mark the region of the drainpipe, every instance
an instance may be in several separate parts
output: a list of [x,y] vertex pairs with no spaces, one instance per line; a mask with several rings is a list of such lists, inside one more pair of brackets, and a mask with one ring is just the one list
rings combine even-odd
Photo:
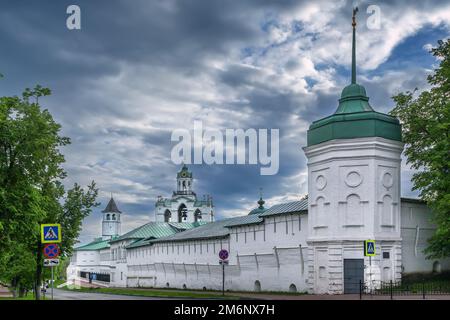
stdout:
[[417,251],[419,236],[420,229],[418,225],[416,227],[416,233],[415,240],[414,251],[416,257],[417,255]]
[[301,273],[303,276],[304,272],[304,260],[302,250],[302,246],[300,243],[299,248],[300,252],[301,266]]
[[279,259],[278,255],[277,248],[276,246],[272,249],[274,249],[274,254],[277,262],[278,270],[280,267]]

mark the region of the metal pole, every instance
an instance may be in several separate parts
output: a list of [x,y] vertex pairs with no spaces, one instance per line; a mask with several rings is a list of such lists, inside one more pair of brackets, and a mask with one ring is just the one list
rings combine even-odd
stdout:
[[425,299],[425,281],[423,278],[422,289],[423,299]]
[[54,279],[53,266],[51,266],[51,298],[53,301],[53,293]]
[[224,290],[225,286],[225,264],[223,260],[222,263],[222,272],[223,270],[222,275],[223,276],[222,278],[223,282],[222,280],[222,294],[224,297],[225,288]]
[[393,286],[392,288],[393,284],[391,279],[390,282],[390,299],[393,300]]
[[359,286],[360,300],[362,300],[362,283],[360,279],[359,281]]

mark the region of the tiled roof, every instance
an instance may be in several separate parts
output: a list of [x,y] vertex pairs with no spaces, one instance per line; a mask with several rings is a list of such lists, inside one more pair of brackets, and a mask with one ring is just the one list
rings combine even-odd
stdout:
[[92,242],[85,245],[80,246],[75,248],[74,250],[77,251],[84,251],[99,250],[103,249],[108,248],[110,247],[109,242],[111,240],[101,240],[101,238],[99,239],[97,239]]
[[132,243],[128,248],[141,246],[156,242],[177,241],[194,240],[212,238],[222,238],[228,236],[230,232],[228,227],[235,226],[252,224],[259,223],[263,221],[259,216],[255,214],[256,215],[249,215],[225,219],[205,224],[198,227],[168,236],[156,239],[144,239],[147,241],[143,241]]
[[181,223],[172,223],[154,222],[150,222],[133,230],[112,240],[111,242],[121,241],[127,239],[138,239],[157,238],[169,236],[178,232],[189,229],[194,228],[206,223],[207,222]]
[[401,202],[419,203],[425,204],[427,203],[423,200],[419,198],[411,198],[401,197]]
[[235,218],[231,218],[205,224],[195,228],[181,232],[162,238],[156,239],[150,242],[176,241],[182,241],[192,239],[217,238],[224,237],[228,235],[229,233],[228,229],[224,228],[226,224],[230,222],[234,219],[238,219],[242,217]]
[[250,215],[239,217],[239,219],[236,219],[227,224],[225,227],[230,227],[244,225],[255,224],[260,223],[264,220],[260,217],[262,215],[260,214],[252,214]]
[[105,209],[101,212],[106,213],[121,213],[118,208],[113,198],[111,196],[111,198]]
[[307,211],[308,209],[308,199],[306,196],[306,198],[299,201],[297,201],[275,205],[268,209],[263,213],[258,216],[262,217],[270,216],[274,215],[287,213],[294,212],[298,212]]

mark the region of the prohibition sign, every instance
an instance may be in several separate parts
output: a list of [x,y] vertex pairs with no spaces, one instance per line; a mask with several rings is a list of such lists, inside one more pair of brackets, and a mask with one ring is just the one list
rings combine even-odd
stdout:
[[222,260],[226,260],[228,257],[228,251],[224,249],[222,249],[219,253],[219,258]]
[[46,258],[49,259],[54,259],[58,257],[60,252],[59,246],[56,244],[46,244],[44,247],[43,253]]

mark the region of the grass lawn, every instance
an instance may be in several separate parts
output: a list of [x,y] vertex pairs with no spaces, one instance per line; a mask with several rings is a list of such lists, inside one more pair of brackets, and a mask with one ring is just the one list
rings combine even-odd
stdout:
[[[20,298],[6,297],[0,297],[0,300],[35,300],[35,298],[33,294],[33,292],[29,292],[26,296]],[[46,300],[48,299],[44,299],[43,295],[42,297],[41,295],[41,300]]]

